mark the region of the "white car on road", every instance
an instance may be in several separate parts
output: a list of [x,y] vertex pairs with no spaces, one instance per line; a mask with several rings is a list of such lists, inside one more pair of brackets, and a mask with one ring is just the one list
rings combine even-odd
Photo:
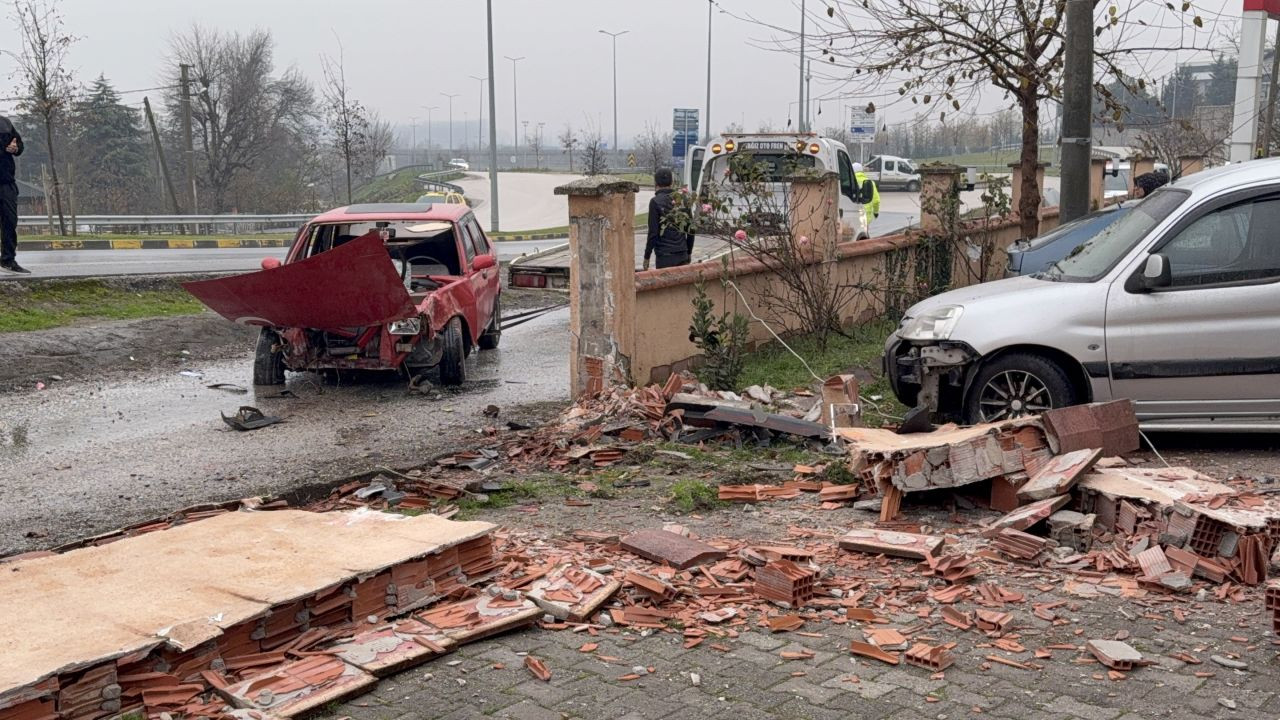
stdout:
[[470,171],[470,164],[464,159],[458,158],[450,160],[447,164],[448,166],[457,169],[465,171]]

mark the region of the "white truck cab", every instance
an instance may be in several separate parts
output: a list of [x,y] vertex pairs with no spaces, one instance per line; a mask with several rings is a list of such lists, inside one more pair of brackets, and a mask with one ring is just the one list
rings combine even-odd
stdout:
[[770,163],[776,178],[776,191],[782,193],[786,184],[785,177],[797,169],[827,170],[838,173],[840,180],[839,214],[842,238],[863,239],[869,237],[867,214],[861,201],[848,150],[843,143],[811,133],[730,133],[711,138],[706,146],[692,146],[688,149],[683,170],[683,184],[695,193],[701,192],[705,183],[716,183],[717,179],[724,178],[732,156],[749,152],[760,162]]
[[867,163],[864,170],[867,176],[874,180],[881,190],[900,189],[910,192],[918,192],[921,186],[921,178],[918,171],[910,160],[900,157],[888,155],[873,156]]

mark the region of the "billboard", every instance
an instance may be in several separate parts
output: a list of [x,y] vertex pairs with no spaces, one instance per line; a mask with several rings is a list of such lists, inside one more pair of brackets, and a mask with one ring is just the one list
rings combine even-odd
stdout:
[[874,142],[877,128],[876,116],[875,112],[868,112],[863,108],[851,108],[849,130],[852,141],[858,143],[869,143]]
[[674,108],[673,113],[673,122],[672,127],[673,133],[672,150],[673,166],[678,169],[683,167],[684,161],[688,148],[697,145],[699,136],[699,110],[695,108]]

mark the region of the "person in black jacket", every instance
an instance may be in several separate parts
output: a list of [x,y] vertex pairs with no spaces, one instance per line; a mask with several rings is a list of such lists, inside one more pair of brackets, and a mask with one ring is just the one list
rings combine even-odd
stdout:
[[690,264],[694,240],[694,234],[684,232],[674,227],[663,227],[663,218],[673,207],[673,172],[667,168],[658,168],[654,175],[657,190],[649,205],[647,240],[644,253],[643,269],[649,269],[651,255],[657,255],[657,268],[663,268]]
[[17,203],[18,191],[16,183],[14,158],[23,152],[23,140],[13,125],[5,116],[0,116],[0,271],[25,274],[30,272],[16,263],[17,237]]

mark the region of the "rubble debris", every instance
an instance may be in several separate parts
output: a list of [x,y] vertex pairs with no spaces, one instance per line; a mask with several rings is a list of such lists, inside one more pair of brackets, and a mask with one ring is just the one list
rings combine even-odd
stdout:
[[767,619],[770,631],[775,633],[780,632],[799,630],[804,624],[804,619],[798,615],[792,614],[787,615],[771,617]]
[[859,469],[866,490],[874,495],[890,485],[906,493],[939,488],[957,487],[981,481],[1020,473],[1033,472],[1049,460],[1051,454],[1038,419],[1031,417],[999,423],[961,427],[946,425],[928,433],[900,435],[890,430],[862,428],[841,428],[835,432],[849,443],[854,468]]
[[850,649],[853,654],[878,660],[890,665],[899,665],[899,654],[886,651],[872,644],[856,641],[851,641]]
[[1142,654],[1126,643],[1114,640],[1089,640],[1086,644],[1086,649],[1105,666],[1112,669],[1125,671],[1133,669],[1136,665],[1143,664]]
[[1220,655],[1210,655],[1210,660],[1219,665],[1230,669],[1239,670],[1248,670],[1248,665],[1246,662]]
[[858,380],[852,375],[840,374],[826,378],[821,389],[821,410],[819,421],[832,428],[858,427],[863,426]]
[[1011,613],[979,609],[975,613],[975,622],[978,629],[990,633],[1003,633],[1012,621]]
[[1061,546],[1072,548],[1079,552],[1087,552],[1091,549],[1093,541],[1093,529],[1096,522],[1096,515],[1092,514],[1087,515],[1071,510],[1058,510],[1049,516],[1047,520],[1049,529],[1049,536]]
[[815,595],[815,584],[819,571],[816,567],[802,566],[787,560],[778,560],[767,564],[757,570],[753,591],[761,597],[787,608],[802,608]]
[[1022,501],[1044,500],[1048,498],[1065,494],[1075,483],[1080,476],[1089,471],[1101,456],[1102,450],[1094,448],[1078,450],[1053,457],[1042,467],[1032,475],[1028,481],[1017,492],[1018,499]]
[[908,664],[915,665],[935,672],[939,672],[951,666],[954,662],[954,656],[944,646],[934,646],[923,643],[916,643],[902,657]]
[[242,405],[234,415],[229,416],[224,413],[219,413],[225,423],[234,429],[242,432],[260,429],[284,421],[280,417],[266,415],[256,407]]
[[925,535],[883,530],[856,528],[838,539],[839,546],[845,550],[924,560],[937,553],[945,542],[945,538]]
[[969,613],[963,612],[949,605],[943,605],[940,611],[943,621],[961,630],[970,630],[973,626],[973,618]]
[[590,568],[567,564],[561,564],[531,585],[526,596],[545,612],[560,620],[583,622],[597,611],[599,607],[617,592],[623,583],[619,580],[607,578]]
[[1060,454],[1100,447],[1104,456],[1117,456],[1138,450],[1140,446],[1138,424],[1132,401],[1125,399],[1115,401],[1073,406],[1046,411],[1041,417],[1044,427],[1055,450]]
[[727,555],[724,551],[700,541],[665,531],[649,529],[633,533],[622,539],[621,544],[623,549],[654,562],[664,563],[680,570],[722,559]]
[[687,394],[676,394],[665,408],[666,412],[681,411],[683,422],[693,425],[727,425],[756,428],[813,439],[825,439],[831,436],[832,430],[826,425],[779,414],[768,413],[741,402],[719,400]]
[[955,554],[936,557],[931,554],[926,557],[924,562],[916,567],[924,575],[938,577],[951,584],[959,584],[977,576],[979,572],[978,568],[970,564],[970,560],[966,555]]
[[1071,497],[1067,495],[1060,495],[1031,503],[1023,506],[994,521],[991,528],[1011,528],[1017,530],[1025,530],[1046,519],[1055,511],[1067,504]]
[[544,682],[549,682],[552,676],[552,673],[541,660],[534,656],[529,655],[524,658],[524,665],[535,678]]
[[1000,552],[1009,557],[1024,560],[1031,560],[1035,558],[1052,544],[1050,540],[1033,535],[1011,528],[1002,528],[996,536],[992,539],[992,543]]

